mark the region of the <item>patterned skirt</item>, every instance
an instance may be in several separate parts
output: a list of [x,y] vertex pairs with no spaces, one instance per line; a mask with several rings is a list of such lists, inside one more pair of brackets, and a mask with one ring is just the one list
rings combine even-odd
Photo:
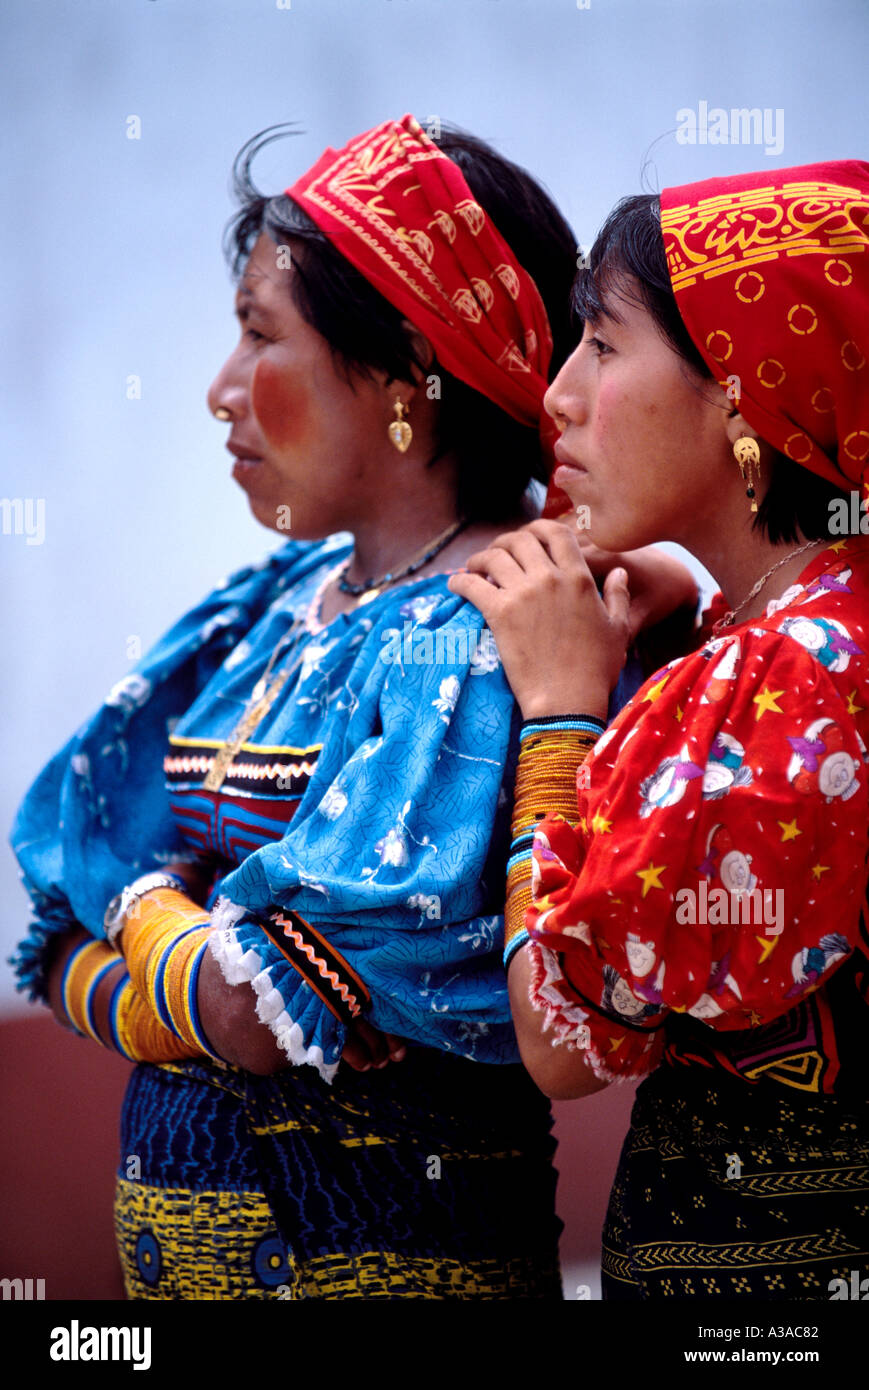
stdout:
[[363,1074],[342,1067],[330,1087],[309,1067],[292,1068],[270,1079],[202,1062],[136,1067],[125,1100],[115,1210],[116,1230],[128,1297],[136,1299],[249,1299],[354,1298],[561,1299],[551,1120],[549,1105],[519,1066],[487,1066],[426,1049],[409,1049],[405,1061]]
[[853,1269],[869,1275],[869,1101],[805,1095],[771,1080],[752,1085],[739,1078],[697,1067],[672,1068],[663,1064],[639,1088],[612,1193],[603,1236],[603,1297],[608,1299],[715,1298],[758,1300],[830,1300],[841,1278],[847,1285]]

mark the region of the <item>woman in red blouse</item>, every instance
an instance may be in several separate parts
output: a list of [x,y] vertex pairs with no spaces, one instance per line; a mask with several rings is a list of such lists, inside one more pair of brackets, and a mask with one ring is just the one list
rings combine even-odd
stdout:
[[548,520],[503,538],[473,559],[451,587],[477,604],[492,628],[525,719],[516,792],[507,951],[511,997],[523,1059],[539,1086],[553,1097],[579,1097],[617,1080],[642,1077],[603,1232],[603,1296],[834,1299],[869,1257],[869,1124],[866,894],[869,829],[869,526],[863,501],[869,438],[869,164],[845,161],[717,180],[626,200],[610,215],[576,288],[585,335],[547,393],[547,407],[561,429],[556,478],[599,547],[618,551],[668,539],[691,549],[722,587],[694,652],[657,671],[604,733],[607,698],[622,661],[630,600],[624,573],[612,572],[599,598],[570,528]]

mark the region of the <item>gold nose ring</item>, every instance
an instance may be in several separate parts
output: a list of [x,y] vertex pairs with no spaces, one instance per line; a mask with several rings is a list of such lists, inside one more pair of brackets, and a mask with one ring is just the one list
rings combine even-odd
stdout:
[[231,417],[230,411],[226,408],[221,406],[214,411],[214,417],[220,421],[229,421]]

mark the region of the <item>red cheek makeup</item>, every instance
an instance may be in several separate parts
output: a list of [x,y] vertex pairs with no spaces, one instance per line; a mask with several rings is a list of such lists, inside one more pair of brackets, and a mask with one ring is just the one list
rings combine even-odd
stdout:
[[267,358],[261,358],[254,370],[251,383],[251,406],[263,434],[271,446],[280,449],[298,442],[305,432],[308,420],[307,391],[293,386],[287,370]]

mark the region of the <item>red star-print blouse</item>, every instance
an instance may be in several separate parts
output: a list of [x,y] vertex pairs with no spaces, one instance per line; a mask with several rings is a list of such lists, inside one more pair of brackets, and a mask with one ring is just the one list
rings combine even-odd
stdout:
[[869,696],[869,541],[858,535],[815,554],[797,582],[760,617],[727,629],[649,678],[601,738],[578,779],[578,823],[547,816],[536,829],[533,854],[533,905],[525,920],[532,937],[532,1001],[548,1012],[560,1040],[586,1050],[595,1073],[607,1080],[643,1076],[661,1059],[667,1017],[684,1013],[720,1033],[756,1031],[796,1009],[849,958],[858,942],[867,879]]

